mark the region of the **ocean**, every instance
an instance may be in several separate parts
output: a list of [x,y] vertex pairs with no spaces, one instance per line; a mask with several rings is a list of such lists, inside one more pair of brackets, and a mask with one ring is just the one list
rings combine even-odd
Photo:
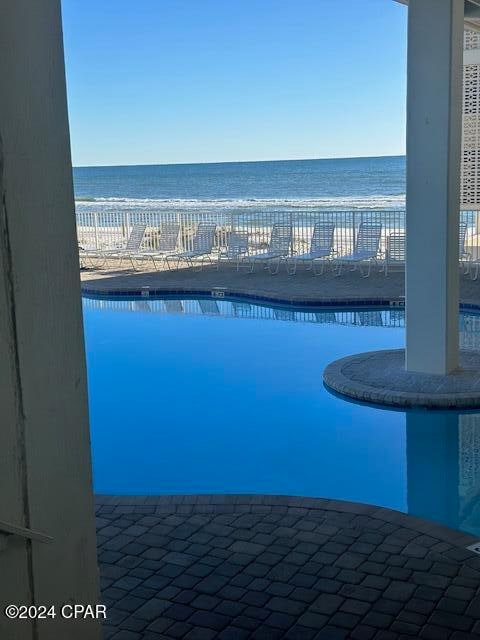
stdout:
[[244,213],[249,217],[270,212],[293,212],[323,210],[397,210],[405,208],[405,156],[388,157],[222,163],[96,167],[74,167],[74,183],[77,212],[118,212],[167,211],[227,213],[233,212]]

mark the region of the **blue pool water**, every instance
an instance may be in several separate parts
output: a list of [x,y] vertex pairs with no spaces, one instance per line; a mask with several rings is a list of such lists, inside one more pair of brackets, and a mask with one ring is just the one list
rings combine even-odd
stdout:
[[[95,491],[100,493],[129,494],[210,493],[266,493],[325,497],[370,503],[397,509],[475,533],[480,533],[480,413],[393,411],[348,402],[329,393],[322,384],[322,370],[332,359],[363,350],[402,347],[404,338],[402,309],[357,311],[291,310],[215,299],[195,300],[99,300],[84,298]],[[480,318],[472,313],[461,315],[461,342],[467,349],[480,347]]]

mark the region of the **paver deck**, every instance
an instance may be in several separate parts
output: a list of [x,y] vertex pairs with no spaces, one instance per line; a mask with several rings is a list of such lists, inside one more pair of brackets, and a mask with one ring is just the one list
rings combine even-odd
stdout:
[[480,557],[465,548],[476,541],[470,536],[387,509],[338,501],[268,496],[205,496],[121,497],[97,496],[97,518],[99,553],[104,601],[108,608],[107,640],[214,639],[334,639],[339,638],[370,639],[422,638],[459,640],[480,637]]
[[[330,271],[318,276],[300,268],[295,276],[289,276],[282,267],[278,275],[271,275],[266,271],[258,268],[252,275],[244,270],[237,272],[234,266],[226,264],[220,266],[219,270],[207,266],[201,272],[188,268],[173,270],[135,272],[131,268],[100,270],[82,270],[81,275],[83,289],[105,294],[123,291],[141,291],[142,287],[150,287],[151,292],[180,292],[210,291],[215,287],[224,287],[228,293],[259,296],[295,303],[306,302],[327,304],[362,303],[370,303],[404,299],[404,275],[402,271],[392,271],[387,277],[382,273],[375,271],[366,279],[357,271],[346,271],[338,278]],[[469,276],[461,275],[461,299],[464,304],[480,304],[480,280],[472,281]]]

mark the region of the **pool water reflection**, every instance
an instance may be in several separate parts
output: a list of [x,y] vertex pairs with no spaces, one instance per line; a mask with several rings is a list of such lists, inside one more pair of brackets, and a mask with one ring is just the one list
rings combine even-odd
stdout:
[[[266,493],[326,497],[371,503],[401,510],[480,535],[480,412],[392,411],[348,402],[329,393],[322,385],[322,369],[332,360],[354,352],[404,346],[403,309],[343,310],[284,309],[216,299],[192,300],[169,299],[99,300],[84,298],[84,306],[95,488],[98,493],[129,494],[210,493]],[[480,317],[471,313],[461,316],[461,343],[464,348],[480,348]]]

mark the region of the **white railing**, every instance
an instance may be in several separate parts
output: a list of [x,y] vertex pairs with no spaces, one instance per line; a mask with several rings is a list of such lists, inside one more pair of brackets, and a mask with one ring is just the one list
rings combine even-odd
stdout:
[[[339,211],[297,210],[293,212],[264,212],[253,215],[249,213],[200,212],[180,213],[176,211],[156,211],[152,212],[133,210],[118,212],[99,212],[81,211],[76,214],[78,240],[80,246],[89,249],[111,249],[124,246],[133,225],[143,221],[147,226],[144,243],[144,249],[157,249],[162,223],[178,221],[181,225],[181,245],[184,250],[192,249],[192,241],[197,224],[202,221],[216,222],[217,227],[215,245],[216,250],[226,247],[230,232],[240,231],[248,234],[249,246],[253,252],[267,247],[273,223],[286,223],[292,225],[294,237],[292,251],[300,253],[307,252],[314,225],[318,221],[332,221],[335,225],[335,248],[340,256],[352,251],[359,226],[363,221],[377,221],[382,223],[381,252],[385,252],[388,235],[405,231],[405,212],[400,210],[375,211],[371,210]],[[467,223],[468,228],[465,244],[465,252],[469,253],[474,261],[480,259],[480,216],[478,212],[470,211],[462,211],[460,215],[461,222]]]

